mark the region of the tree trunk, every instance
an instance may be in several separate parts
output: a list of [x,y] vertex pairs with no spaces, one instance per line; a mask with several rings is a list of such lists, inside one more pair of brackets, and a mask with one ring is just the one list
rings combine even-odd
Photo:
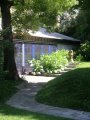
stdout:
[[4,52],[4,60],[3,69],[4,71],[8,71],[8,75],[9,79],[13,79],[11,80],[15,79],[14,80],[19,78],[19,77],[16,66],[15,61],[14,54],[14,50],[13,37],[12,33],[11,18],[10,8],[11,6],[9,4],[8,0],[2,0],[0,4],[1,8],[2,22],[3,34],[3,38]]

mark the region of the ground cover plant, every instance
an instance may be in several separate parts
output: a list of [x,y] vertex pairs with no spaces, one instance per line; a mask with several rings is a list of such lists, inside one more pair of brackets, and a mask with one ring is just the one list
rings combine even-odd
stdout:
[[76,69],[68,72],[56,78],[52,81],[48,82],[43,88],[43,89],[39,91],[36,97],[37,101],[42,103],[51,105],[60,107],[64,107],[69,108],[81,110],[90,111],[90,62],[84,62],[80,64],[79,64]]

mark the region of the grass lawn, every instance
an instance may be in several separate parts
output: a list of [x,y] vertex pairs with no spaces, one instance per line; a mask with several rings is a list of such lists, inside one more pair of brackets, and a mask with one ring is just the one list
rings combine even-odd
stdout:
[[67,119],[56,117],[50,116],[37,113],[29,112],[22,110],[16,109],[5,105],[1,105],[0,108],[0,120],[69,120],[71,119]]
[[56,106],[69,108],[81,110],[88,111],[90,111],[90,62],[83,62],[79,64],[76,69],[68,72],[56,78],[52,81],[50,81],[44,86],[42,90],[39,91],[36,97],[37,101],[41,102],[42,103],[51,105]]
[[5,105],[5,101],[7,101],[13,94],[17,92],[17,90],[15,86],[20,83],[22,82],[20,81],[11,81],[5,80],[7,81],[3,80],[0,80],[0,120],[71,120],[69,119],[63,118],[50,116],[36,113],[24,111],[24,110],[17,109],[9,106]]
[[76,67],[79,68],[90,68],[90,62],[82,62]]

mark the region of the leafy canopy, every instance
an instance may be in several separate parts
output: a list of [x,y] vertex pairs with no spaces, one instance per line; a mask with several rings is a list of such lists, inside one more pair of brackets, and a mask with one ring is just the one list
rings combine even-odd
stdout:
[[12,18],[13,24],[18,30],[23,29],[23,30],[26,29],[24,30],[32,29],[36,29],[40,26],[47,26],[52,27],[50,26],[55,26],[57,21],[56,22],[56,17],[57,15],[62,13],[62,12],[67,10],[68,9],[72,6],[76,4],[78,2],[75,0],[26,0],[22,0],[22,2],[18,1],[19,0],[14,0],[15,7],[14,5],[13,10],[14,11],[12,15]]

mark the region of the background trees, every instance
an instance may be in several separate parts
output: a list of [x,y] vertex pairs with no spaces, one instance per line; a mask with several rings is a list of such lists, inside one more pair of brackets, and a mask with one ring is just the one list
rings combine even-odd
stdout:
[[[61,24],[60,32],[62,32],[66,34],[74,37],[83,41],[88,40],[90,39],[90,13],[89,15],[90,11],[90,1],[88,0],[78,0],[79,4],[76,6],[74,6],[71,10],[67,11],[69,15],[70,16],[73,12],[73,10],[77,10],[78,12],[77,16],[73,19],[68,20],[68,17],[66,20],[66,25],[65,25],[62,24],[62,21]],[[63,31],[62,28],[64,28],[64,26],[66,27],[65,28]],[[75,15],[75,14],[76,13],[72,14]]]
[[43,0],[44,1],[38,0],[32,0],[32,2],[31,2],[27,0],[21,7],[21,4],[20,3],[14,7],[15,11],[16,12],[13,12],[12,16],[12,20],[14,27],[15,25],[16,30],[20,30],[22,29],[26,31],[26,30],[31,29],[38,29],[39,26],[45,26],[43,27],[53,28],[55,27],[57,22],[56,17],[61,14],[75,4],[76,4],[76,0],[55,0],[57,1],[51,0],[47,0],[49,1]]

